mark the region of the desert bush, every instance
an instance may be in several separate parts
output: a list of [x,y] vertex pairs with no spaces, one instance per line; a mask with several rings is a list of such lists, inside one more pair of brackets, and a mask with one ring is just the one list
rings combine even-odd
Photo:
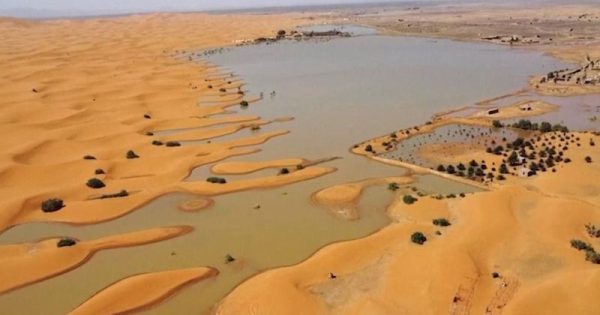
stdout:
[[64,207],[64,203],[62,199],[55,198],[51,198],[42,202],[41,207],[42,211],[47,213],[52,212],[58,211]]
[[242,100],[240,103],[240,106],[243,107],[248,107],[249,105],[249,104],[246,100]]
[[587,251],[586,252],[586,260],[591,262],[595,264],[600,264],[600,254],[597,253],[593,250],[589,250]]
[[447,227],[445,226],[450,226],[451,224],[447,219],[443,218],[437,218],[432,221],[434,225],[438,226]]
[[154,140],[153,142],[152,140],[152,145],[159,146],[163,145],[163,142],[158,140]]
[[210,177],[206,179],[207,182],[217,184],[225,184],[227,183],[226,179],[219,177]]
[[96,189],[102,188],[106,186],[105,185],[102,180],[96,178],[92,178],[87,181],[86,185],[91,188]]
[[445,172],[446,170],[446,168],[442,165],[438,165],[437,170],[437,171],[441,172]]
[[94,173],[97,175],[100,175],[105,174],[105,171],[102,169],[96,169]]
[[414,243],[419,245],[423,245],[427,240],[426,236],[421,232],[416,232],[411,235],[411,241]]
[[290,173],[288,168],[282,168],[281,170],[280,168],[279,174],[282,175],[288,174]]
[[493,120],[494,121],[492,123],[493,127],[497,128],[501,128],[505,126],[498,120]]
[[365,151],[370,152],[374,151],[373,150],[372,145],[368,144],[367,146],[366,144]]
[[389,183],[387,188],[389,189],[387,190],[395,191],[399,189],[401,187],[397,184],[399,183],[391,182],[393,183]]
[[225,257],[225,262],[228,263],[234,262],[236,260],[232,255],[228,254]]
[[151,116],[148,114],[144,114],[144,118],[147,119],[151,119]]
[[126,156],[127,159],[136,159],[140,157],[132,150],[128,150],[130,151],[127,151]]
[[599,229],[594,225],[590,223],[588,224],[586,224],[585,227],[587,232],[591,237],[600,238],[600,229]]
[[83,158],[83,159],[88,160],[96,160],[96,158],[94,156],[90,155],[85,155]]
[[168,147],[178,147],[182,145],[179,142],[175,141],[169,141],[164,144]]
[[588,163],[592,163],[592,158],[590,156],[586,156],[585,159],[586,162]]
[[589,250],[593,250],[593,249],[591,245],[580,240],[572,240],[570,241],[571,247],[572,247],[578,250],[583,250],[587,251]]
[[145,135],[148,136],[152,136],[155,134],[152,132],[145,132]]
[[404,203],[409,205],[414,203],[419,200],[411,195],[406,195],[403,197],[403,201]]
[[121,190],[120,192],[112,194],[104,194],[99,198],[101,199],[118,198],[125,197],[129,196],[129,193],[125,190]]
[[71,238],[66,237],[61,239],[57,242],[57,246],[58,248],[63,247],[68,247],[76,245],[77,241]]
[[465,165],[463,163],[459,163],[457,166],[457,169],[461,171],[465,171],[466,169]]
[[503,181],[501,180],[506,180],[505,176],[504,176],[500,174],[499,176],[498,174],[497,178],[496,176],[497,180]]

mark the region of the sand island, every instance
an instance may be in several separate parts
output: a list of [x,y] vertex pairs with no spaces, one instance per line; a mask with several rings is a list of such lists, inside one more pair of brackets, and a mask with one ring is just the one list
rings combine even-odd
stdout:
[[0,197],[0,308],[3,314],[594,314],[600,311],[600,146],[600,10],[594,3],[563,1],[501,4],[493,1],[403,1],[315,6],[162,10],[158,8],[134,9],[107,2],[114,15],[92,8],[84,14],[13,10],[0,4],[0,113]]

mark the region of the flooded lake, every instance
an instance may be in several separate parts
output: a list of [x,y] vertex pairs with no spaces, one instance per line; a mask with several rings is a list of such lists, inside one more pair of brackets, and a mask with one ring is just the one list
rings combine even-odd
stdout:
[[[441,40],[380,36],[360,28],[348,28],[359,32],[361,36],[313,41],[283,41],[275,44],[237,47],[204,58],[243,78],[250,95],[264,94],[264,100],[235,110],[242,114],[261,116],[264,120],[292,116],[295,120],[263,126],[258,133],[278,129],[290,130],[290,134],[275,138],[260,146],[261,152],[253,155],[236,157],[228,160],[253,161],[295,157],[314,159],[337,156],[342,158],[325,164],[338,168],[337,172],[317,179],[274,189],[249,191],[215,197],[215,206],[197,213],[182,212],[176,208],[179,204],[195,197],[183,194],[166,195],[126,216],[110,222],[80,227],[58,224],[37,223],[18,226],[0,235],[1,244],[30,241],[51,235],[67,235],[83,239],[89,239],[157,226],[186,224],[195,227],[194,232],[176,239],[138,247],[101,251],[81,267],[57,277],[0,296],[0,307],[4,314],[63,314],[74,308],[102,288],[124,277],[145,272],[200,266],[214,266],[222,272],[217,278],[191,286],[147,313],[156,314],[184,314],[208,312],[213,305],[245,279],[266,269],[298,263],[331,242],[365,237],[390,223],[385,210],[395,196],[383,186],[373,186],[366,189],[358,205],[360,219],[352,221],[341,220],[311,201],[310,195],[323,187],[374,177],[400,176],[406,173],[404,169],[385,165],[350,154],[349,148],[360,141],[395,130],[420,124],[440,110],[474,103],[479,100],[512,92],[525,86],[530,75],[564,67],[561,63],[540,53],[484,44],[470,44]],[[427,192],[444,194],[476,191],[472,187],[431,176],[421,176],[414,185]],[[188,180],[202,180],[211,175],[208,165],[195,169]],[[247,136],[252,132],[244,128],[241,132],[209,140],[215,142]],[[229,182],[258,174],[225,176]],[[226,265],[224,257],[229,254],[238,260]],[[274,175],[278,170],[264,170],[259,175]]]

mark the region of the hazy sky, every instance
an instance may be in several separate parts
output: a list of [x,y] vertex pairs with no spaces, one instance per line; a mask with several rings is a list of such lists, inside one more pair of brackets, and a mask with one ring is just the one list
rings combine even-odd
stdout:
[[83,12],[129,12],[179,10],[199,10],[228,9],[272,6],[280,6],[301,5],[349,3],[372,2],[393,2],[389,0],[278,0],[0,0],[0,10],[8,11],[14,9],[30,9],[42,11]]

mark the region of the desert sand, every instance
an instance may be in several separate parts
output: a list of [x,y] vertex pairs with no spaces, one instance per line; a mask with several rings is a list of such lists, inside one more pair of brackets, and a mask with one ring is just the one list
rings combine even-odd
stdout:
[[33,243],[0,246],[0,273],[3,280],[0,285],[0,293],[2,293],[61,274],[75,268],[89,260],[97,251],[114,248],[134,246],[160,241],[176,237],[191,232],[191,227],[183,226],[159,228],[106,237],[95,240],[78,242],[72,246],[58,247],[59,238],[52,238]]
[[133,276],[114,283],[96,294],[90,299],[75,309],[70,314],[74,315],[93,314],[120,314],[136,312],[142,310],[167,298],[187,285],[199,281],[218,275],[218,270],[211,268],[192,268],[190,269],[174,270]]

